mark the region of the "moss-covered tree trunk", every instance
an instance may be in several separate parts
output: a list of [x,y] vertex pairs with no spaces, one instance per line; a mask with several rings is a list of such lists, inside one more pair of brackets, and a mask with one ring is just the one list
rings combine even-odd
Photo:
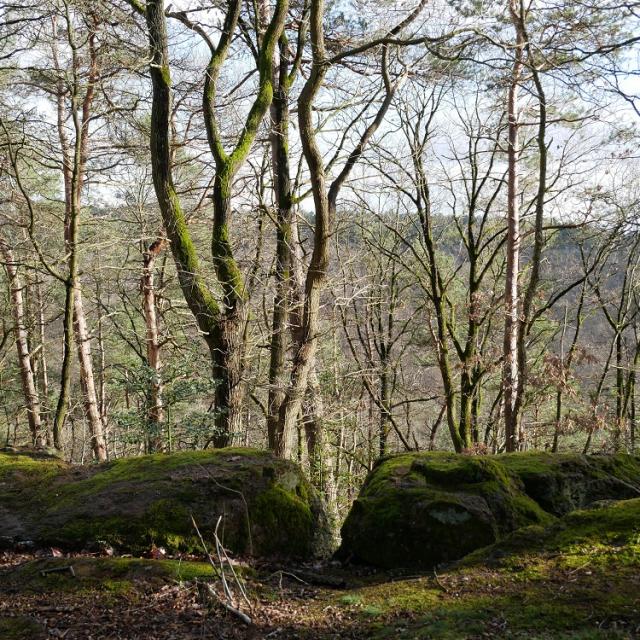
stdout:
[[173,183],[171,153],[171,80],[168,59],[168,47],[165,12],[163,0],[150,0],[146,6],[146,18],[148,29],[151,59],[150,72],[152,83],[152,101],[150,147],[153,180],[156,195],[175,264],[182,293],[210,350],[214,362],[213,375],[217,374],[214,357],[220,358],[219,319],[221,313],[218,303],[206,285],[201,274],[198,257],[177,192]]
[[[241,426],[244,391],[244,371],[248,292],[242,273],[234,257],[230,236],[232,224],[232,190],[234,178],[248,156],[259,127],[272,99],[271,67],[275,46],[283,30],[288,4],[285,0],[278,1],[261,40],[258,60],[259,82],[256,96],[234,148],[230,153],[225,152],[216,113],[217,83],[222,66],[227,57],[240,16],[241,0],[230,0],[227,6],[220,38],[216,46],[201,26],[191,22],[185,12],[170,14],[203,38],[211,54],[204,78],[203,109],[208,143],[216,165],[213,193],[213,216],[211,253],[218,283],[222,290],[222,300],[219,304],[205,284],[200,272],[199,261],[172,178],[171,139],[171,88],[165,8],[163,0],[150,0],[144,9],[149,35],[153,92],[151,132],[151,151],[154,185],[184,296],[208,345],[211,356],[216,405],[215,430],[212,439],[216,446],[227,446]],[[144,8],[134,0],[129,3],[140,13]]]

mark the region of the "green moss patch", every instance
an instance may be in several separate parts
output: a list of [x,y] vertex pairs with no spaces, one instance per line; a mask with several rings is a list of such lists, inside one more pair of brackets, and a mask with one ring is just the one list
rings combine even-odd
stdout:
[[[518,530],[491,547],[475,552],[447,571],[404,579],[382,574],[367,579],[369,583],[333,595],[332,604],[344,612],[356,637],[402,640],[421,638],[435,640],[493,638],[507,638],[549,640],[631,640],[640,634],[640,498],[601,505],[591,509],[574,512],[549,526],[533,526]],[[367,610],[379,611],[372,621]],[[327,601],[318,604],[326,610]]]
[[[25,563],[8,571],[0,572],[0,590],[14,590],[19,589],[21,593],[34,593],[92,591],[103,591],[115,594],[126,594],[134,591],[135,587],[141,583],[161,584],[213,578],[214,573],[212,568],[208,563],[176,560],[153,560],[119,557],[107,558],[72,557],[70,558],[53,558],[34,560]],[[73,567],[73,574],[66,570],[55,571]]]
[[572,512],[551,526],[547,527],[526,527],[514,532],[498,543],[487,548],[478,550],[462,560],[463,565],[489,564],[496,566],[520,566],[531,554],[535,557],[541,554],[562,555],[562,563],[571,568],[585,566],[605,568],[615,565],[622,566],[640,565],[640,499],[617,501],[589,509]]
[[0,616],[0,637],[4,640],[44,640],[47,636],[46,632],[40,624],[32,618],[23,616],[9,617]]
[[526,493],[547,511],[556,515],[563,515],[571,511],[582,508],[595,501],[610,499],[625,499],[640,497],[640,457],[625,454],[609,455],[592,455],[556,454],[531,452],[529,453],[506,454],[496,457],[501,465],[518,476],[523,482]]
[[[251,510],[251,517],[254,524],[254,530],[262,537],[266,539],[266,553],[275,553],[289,544],[291,554],[300,557],[308,556],[312,550],[309,546],[313,538],[314,517],[308,503],[296,493],[288,491],[280,486],[275,486],[258,496]],[[308,495],[306,487],[301,495]]]

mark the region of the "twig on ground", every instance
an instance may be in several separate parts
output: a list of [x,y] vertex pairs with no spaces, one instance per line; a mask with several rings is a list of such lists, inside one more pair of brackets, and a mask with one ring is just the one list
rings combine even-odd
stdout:
[[69,565],[61,567],[56,567],[40,570],[41,577],[51,573],[66,572],[70,572],[71,576],[75,578],[75,572],[72,565]]
[[218,534],[217,533],[219,524],[222,517],[219,518],[214,534],[216,541],[216,545],[219,550],[220,557],[226,559],[228,565],[243,598],[250,608],[252,606],[241,579],[237,574],[229,557],[224,547],[219,540]]
[[218,595],[210,584],[206,584],[207,589],[211,596],[213,596],[224,608],[238,617],[242,622],[248,626],[252,626],[252,621],[250,617],[246,614],[240,610],[232,606],[228,603],[222,600]]
[[449,593],[449,589],[441,582],[435,568],[433,570],[433,574],[434,580],[436,584],[443,592],[448,593]]
[[206,544],[193,515],[191,515],[191,519],[205,553],[216,575],[220,580],[224,593],[225,599],[221,598],[211,584],[205,583],[206,588],[209,594],[221,605],[228,611],[234,614],[246,625],[251,625],[252,621],[250,617],[239,609],[235,603],[233,593],[225,575],[225,561],[231,572],[240,593],[247,604],[251,609],[251,603],[248,597],[245,589],[239,577],[235,571],[226,551],[223,546],[218,535],[218,530],[222,519],[222,515],[218,518],[214,532],[214,539],[219,567],[215,562],[208,550]]
[[220,573],[218,568],[213,559],[208,551],[207,547],[195,520],[192,514],[191,517],[192,523],[195,529],[206,556],[216,576],[220,577]]

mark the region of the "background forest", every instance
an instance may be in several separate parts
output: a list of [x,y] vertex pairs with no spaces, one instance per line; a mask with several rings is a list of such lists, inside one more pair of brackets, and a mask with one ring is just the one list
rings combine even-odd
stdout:
[[633,451],[637,446],[637,372],[640,359],[640,174],[638,170],[638,3],[615,0],[357,0],[147,1],[27,0],[0,4],[0,249],[1,253],[0,438],[3,444],[52,446],[77,463],[161,451],[233,445],[266,448],[302,462],[328,498],[345,507],[378,456],[397,451],[435,449],[482,452],[535,448],[556,451]]

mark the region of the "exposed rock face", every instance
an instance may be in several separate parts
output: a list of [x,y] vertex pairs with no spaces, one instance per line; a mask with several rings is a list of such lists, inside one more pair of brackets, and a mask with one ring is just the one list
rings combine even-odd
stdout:
[[596,500],[632,498],[640,495],[640,459],[630,456],[555,456],[535,453],[485,457],[472,457],[446,453],[414,453],[385,458],[378,463],[367,479],[342,528],[342,545],[337,556],[382,567],[430,568],[462,557],[473,550],[495,543],[510,532],[528,525],[550,525],[559,516]]
[[297,465],[276,458],[267,452],[248,449],[224,449],[126,458],[88,467],[70,466],[52,456],[22,452],[0,452],[0,544],[8,545],[26,541],[78,549],[104,541],[120,551],[142,552],[154,544],[172,550],[195,550],[201,548],[191,520],[192,514],[206,542],[212,546],[213,532],[221,515],[219,534],[225,546],[236,553],[260,556],[307,558],[321,552],[329,537],[321,502]]

